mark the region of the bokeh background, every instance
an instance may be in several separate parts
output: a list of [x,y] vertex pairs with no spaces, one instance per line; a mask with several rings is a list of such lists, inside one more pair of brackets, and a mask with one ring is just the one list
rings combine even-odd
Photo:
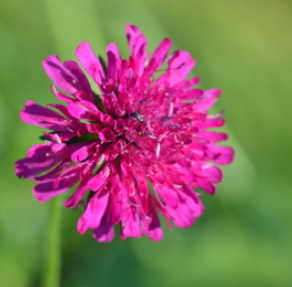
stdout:
[[62,215],[62,269],[61,286],[67,287],[122,286],[170,286],[225,286],[276,287],[292,286],[292,207],[291,169],[292,145],[292,2],[288,0],[246,0],[242,1],[226,0],[126,0],[120,1],[106,0],[1,0],[0,5],[0,191],[0,286],[5,287],[41,286],[46,248],[49,203],[38,203],[31,192],[33,185],[31,181],[20,180],[15,176],[13,164],[17,160],[24,157],[30,146],[37,143],[41,130],[37,127],[23,124],[18,115],[27,100],[33,100],[43,105],[56,101],[50,91],[51,80],[47,77],[40,62],[49,55],[57,53],[62,60],[75,59],[75,47],[83,40],[89,41],[95,52],[105,56],[105,46],[112,41],[117,43],[123,57],[128,57],[129,53],[124,30],[127,22],[138,25],[148,38],[148,51],[154,50],[164,36],[171,38],[175,49],[189,50],[198,63],[191,76],[199,75],[203,89],[218,87],[223,90],[223,96],[218,100],[214,112],[225,110],[226,130],[231,136],[227,144],[235,148],[236,156],[233,164],[224,168],[225,177],[214,197],[204,193],[202,197],[206,210],[191,228],[168,230],[164,227],[164,239],[157,244],[146,238],[121,240],[117,234],[112,244],[101,244],[94,241],[90,232],[83,236],[77,233],[76,224],[81,212],[63,208]]

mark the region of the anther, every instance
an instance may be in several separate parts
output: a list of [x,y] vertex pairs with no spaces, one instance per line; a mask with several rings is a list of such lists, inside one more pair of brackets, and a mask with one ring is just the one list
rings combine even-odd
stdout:
[[160,147],[161,149],[160,143],[157,144],[156,153],[157,158],[158,157],[160,153]]
[[175,103],[171,102],[169,107],[168,116],[169,117],[171,117],[173,113],[174,105],[174,104]]
[[143,103],[149,102],[151,100],[149,99],[144,99],[140,100],[141,105]]
[[133,75],[133,70],[134,69],[130,68],[130,73],[129,80],[131,80]]

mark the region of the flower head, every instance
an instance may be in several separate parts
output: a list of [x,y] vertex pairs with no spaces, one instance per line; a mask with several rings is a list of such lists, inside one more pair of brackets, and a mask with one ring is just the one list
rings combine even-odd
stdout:
[[[20,116],[25,123],[36,125],[53,132],[45,132],[40,138],[47,143],[31,146],[26,158],[19,160],[15,165],[17,175],[38,182],[33,190],[36,200],[43,202],[64,192],[79,182],[75,193],[65,201],[65,206],[74,208],[83,205],[85,209],[78,223],[78,231],[82,234],[91,229],[96,240],[109,242],[114,238],[114,225],[120,223],[122,238],[146,235],[156,241],[163,238],[158,213],[163,215],[171,229],[171,220],[180,228],[191,226],[195,220],[203,211],[203,206],[194,188],[200,188],[211,194],[215,193],[214,183],[221,182],[222,172],[215,164],[223,165],[231,162],[233,158],[233,151],[230,147],[219,146],[215,143],[227,139],[227,135],[207,130],[223,126],[222,113],[217,115],[208,115],[208,110],[215,102],[221,91],[217,89],[205,91],[194,87],[200,82],[198,77],[185,80],[195,63],[187,51],[175,51],[167,57],[172,42],[168,39],[163,40],[153,54],[146,54],[147,43],[146,38],[137,27],[127,24],[126,32],[131,52],[129,59],[121,59],[116,44],[112,43],[107,47],[107,66],[102,58],[97,58],[86,41],[77,46],[76,55],[82,66],[99,87],[100,94],[94,93],[85,75],[78,64],[73,61],[61,62],[56,55],[50,56],[43,61],[44,69],[56,86],[51,86],[52,93],[67,105],[53,104],[43,107],[31,101],[27,102]],[[168,67],[158,77],[154,76],[164,62]]]

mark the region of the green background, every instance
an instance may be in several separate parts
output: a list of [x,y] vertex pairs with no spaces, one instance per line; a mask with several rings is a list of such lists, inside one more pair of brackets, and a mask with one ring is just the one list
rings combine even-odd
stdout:
[[236,150],[235,163],[224,168],[224,178],[215,196],[204,194],[202,198],[206,211],[191,228],[170,230],[164,227],[164,239],[157,244],[146,238],[121,240],[118,234],[111,244],[96,243],[89,231],[82,237],[76,230],[76,224],[82,210],[62,209],[62,271],[61,286],[79,287],[108,286],[226,286],[280,286],[292,286],[291,162],[292,156],[292,56],[292,2],[288,0],[205,0],[181,1],[150,0],[100,1],[88,0],[1,0],[0,5],[0,161],[0,287],[40,286],[43,276],[49,203],[38,203],[32,193],[33,182],[17,179],[14,172],[13,162],[24,157],[30,146],[39,142],[40,128],[24,124],[18,116],[27,99],[43,104],[57,102],[49,89],[51,82],[42,68],[41,61],[49,55],[57,53],[62,60],[75,59],[74,50],[81,41],[87,40],[97,54],[105,55],[106,44],[116,42],[124,58],[128,58],[129,52],[124,31],[126,22],[138,25],[148,39],[148,51],[153,50],[165,36],[171,38],[175,49],[189,50],[198,63],[191,76],[200,75],[201,87],[205,89],[216,87],[223,89],[223,96],[218,100],[214,112],[225,109],[226,129],[230,136],[228,143]]

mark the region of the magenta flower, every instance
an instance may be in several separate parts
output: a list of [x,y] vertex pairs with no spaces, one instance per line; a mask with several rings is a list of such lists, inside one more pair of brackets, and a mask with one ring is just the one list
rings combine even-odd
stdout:
[[[207,129],[223,126],[222,114],[208,116],[207,112],[222,92],[216,88],[206,91],[194,87],[200,82],[198,77],[184,80],[196,63],[187,51],[175,51],[167,57],[171,44],[170,39],[164,39],[152,55],[146,53],[147,43],[146,38],[137,27],[127,24],[126,30],[131,52],[129,60],[121,59],[116,44],[112,43],[106,48],[108,61],[107,66],[101,58],[97,58],[86,41],[77,46],[76,55],[82,66],[100,88],[100,95],[93,92],[85,75],[77,63],[73,61],[60,62],[56,55],[50,56],[43,62],[44,69],[55,85],[51,87],[53,94],[67,105],[53,104],[43,107],[29,100],[20,115],[23,121],[53,131],[40,136],[47,143],[31,146],[26,158],[19,160],[15,165],[17,176],[37,181],[33,191],[37,200],[43,202],[63,193],[79,181],[78,189],[64,202],[66,207],[77,207],[83,205],[85,210],[78,223],[78,231],[83,235],[88,229],[92,229],[95,240],[109,242],[114,238],[114,225],[121,223],[121,238],[147,236],[155,241],[160,240],[162,235],[158,213],[163,214],[171,230],[171,219],[176,226],[183,228],[192,225],[196,218],[202,214],[203,206],[194,188],[200,188],[213,195],[216,190],[214,184],[222,180],[222,171],[214,164],[225,165],[233,160],[233,150],[229,147],[219,146],[215,143],[227,139],[227,134],[217,133]],[[164,62],[168,64],[166,70],[158,70]],[[154,72],[159,72],[160,76],[154,76]],[[58,92],[55,86],[65,93]],[[49,108],[57,109],[57,113]],[[89,195],[85,197],[89,189]]]

